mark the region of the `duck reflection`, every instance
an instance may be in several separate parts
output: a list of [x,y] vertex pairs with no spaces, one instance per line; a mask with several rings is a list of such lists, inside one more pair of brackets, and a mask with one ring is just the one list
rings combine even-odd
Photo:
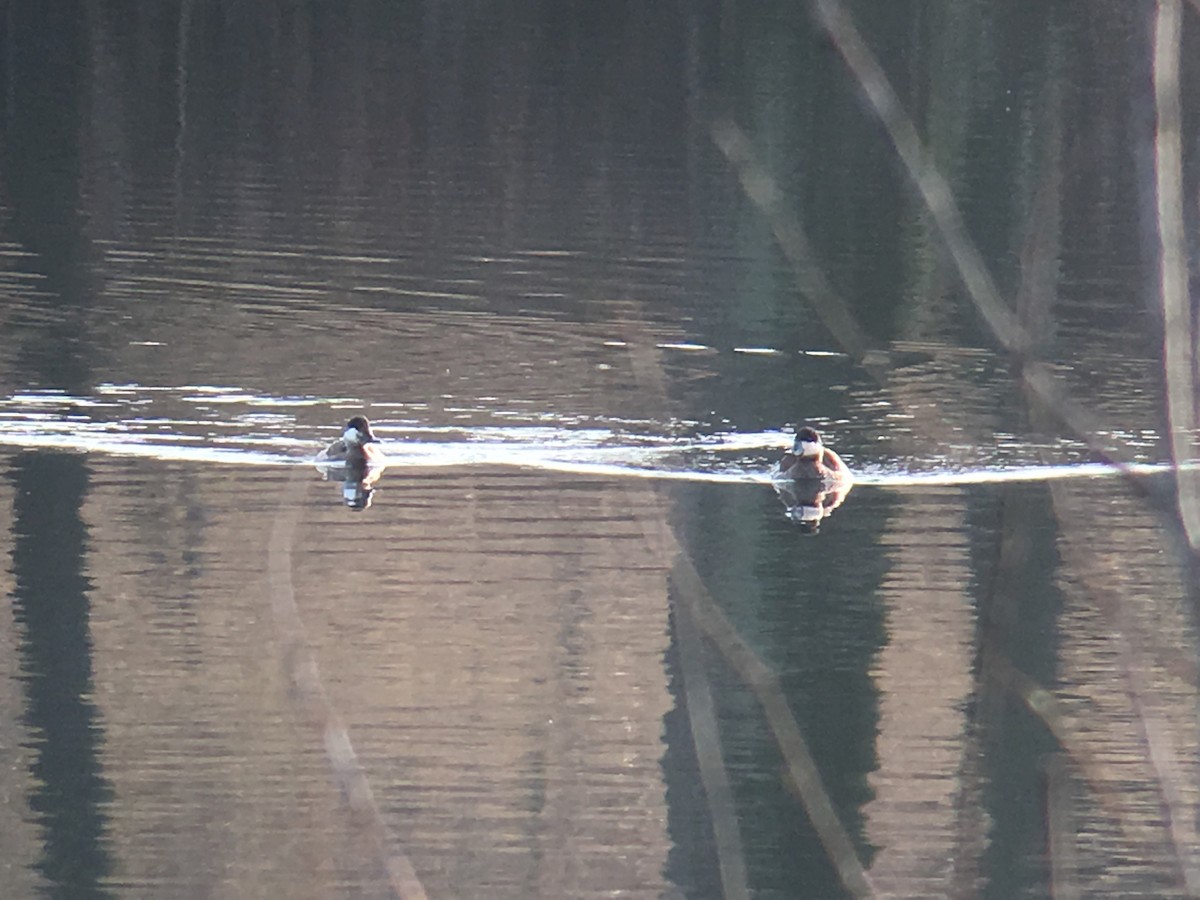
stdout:
[[816,535],[823,520],[843,503],[852,486],[852,481],[829,482],[819,478],[808,478],[797,480],[774,478],[772,483],[777,495],[786,507],[786,516],[798,525],[803,533]]
[[804,534],[817,534],[822,521],[843,503],[853,486],[853,476],[845,462],[833,451],[824,446],[822,438],[816,430],[805,426],[797,431],[792,451],[785,453],[772,474],[772,484],[778,496],[785,506],[787,517],[798,525]]
[[326,481],[340,481],[342,485],[342,498],[345,505],[355,511],[366,510],[371,504],[376,484],[386,467],[387,461],[367,419],[362,416],[355,416],[347,422],[341,438],[333,442],[320,452],[313,462]]

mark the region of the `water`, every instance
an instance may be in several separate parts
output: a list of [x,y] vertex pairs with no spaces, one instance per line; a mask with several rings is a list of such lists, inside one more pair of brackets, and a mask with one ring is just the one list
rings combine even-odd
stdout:
[[[606,476],[732,484],[770,483],[775,460],[792,444],[791,432],[704,432],[701,422],[632,420],[605,416],[585,417],[489,410],[488,415],[514,424],[470,424],[471,414],[459,425],[421,425],[428,404],[385,404],[373,424],[390,469],[505,466]],[[91,397],[76,397],[55,390],[24,393],[0,400],[0,444],[16,448],[54,448],[125,456],[243,466],[309,465],[323,443],[299,436],[302,423],[323,414],[327,422],[364,405],[350,398],[258,396],[236,388],[191,385],[178,388],[101,384]],[[1017,445],[958,449],[975,452],[975,465],[928,460],[916,471],[910,461],[879,459],[855,468],[856,483],[882,486],[971,484],[1114,476],[1118,470],[1102,463],[1070,462],[1083,456],[1087,448],[1065,439],[1057,446]],[[1142,462],[1129,468],[1140,475],[1167,474],[1169,466]],[[337,424],[315,430],[334,439],[342,428]],[[1054,466],[1036,463],[1054,454],[1064,461]]]
[[[1197,804],[1195,571],[1177,534],[1145,198],[1153,196],[1135,130],[1147,25],[1132,11],[1098,9],[1088,25],[1057,7],[968,5],[945,17],[892,5],[854,8],[960,198],[969,230],[1058,380],[1091,417],[1088,436],[1045,416],[969,302],[858,91],[798,7],[738,3],[715,9],[495,10],[356,4],[341,13],[183,4],[123,16],[11,9],[5,21],[4,182],[0,212],[0,503],[14,512],[0,535],[0,835],[0,897],[816,897],[893,896],[1180,896],[1192,891]],[[770,469],[800,423],[813,422],[855,470],[855,486],[811,535],[790,519]],[[352,512],[312,459],[356,413],[368,414],[390,458],[366,511]],[[782,255],[763,195],[797,218],[870,353],[860,356],[826,314],[835,302]],[[751,139],[774,195],[716,149],[709,115],[728,108]],[[1100,460],[1108,452],[1133,462],[1124,476]]]

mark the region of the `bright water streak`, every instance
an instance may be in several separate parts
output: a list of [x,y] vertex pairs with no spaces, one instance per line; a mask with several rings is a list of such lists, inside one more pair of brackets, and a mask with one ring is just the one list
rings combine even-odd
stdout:
[[[96,397],[75,397],[53,392],[20,394],[0,402],[0,445],[61,449],[168,460],[250,466],[310,465],[322,441],[296,436],[312,429],[306,419],[318,416],[321,423],[338,421],[351,400],[307,397],[266,397],[231,388],[189,385],[179,388],[149,388],[125,385],[100,387]],[[525,424],[468,427],[425,423],[404,418],[377,421],[377,431],[402,438],[382,441],[390,468],[513,467],[595,476],[731,484],[770,483],[773,458],[792,441],[785,432],[684,433],[694,424],[611,420],[570,423],[547,421],[546,416]],[[949,469],[932,461],[902,464],[875,460],[856,471],[856,484],[885,487],[942,486],[1102,477],[1116,473],[1113,467],[1098,463],[984,465]],[[1149,475],[1169,471],[1168,465],[1142,464],[1129,468],[1134,474]]]

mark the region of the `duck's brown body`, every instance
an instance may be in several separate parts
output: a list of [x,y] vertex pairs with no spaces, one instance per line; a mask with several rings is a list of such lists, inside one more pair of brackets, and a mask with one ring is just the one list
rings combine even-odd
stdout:
[[837,453],[825,447],[818,432],[809,426],[797,430],[793,448],[782,457],[775,470],[775,477],[799,481],[812,480],[839,480],[851,478],[849,468]]
[[844,477],[850,473],[845,463],[834,451],[824,448],[818,456],[802,456],[791,452],[785,453],[778,463],[777,476],[794,480],[819,479],[836,479]]
[[334,441],[318,454],[317,462],[327,464],[341,464],[351,469],[381,468],[386,464],[386,460],[367,419],[361,416],[356,416],[350,420],[345,427],[342,437]]

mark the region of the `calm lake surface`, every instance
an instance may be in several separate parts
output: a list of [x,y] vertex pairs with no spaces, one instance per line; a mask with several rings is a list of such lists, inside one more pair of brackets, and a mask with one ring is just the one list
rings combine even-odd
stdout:
[[[1151,75],[1153,8],[1137,4],[991,3],[848,5],[958,202],[968,235],[1031,343],[1024,367],[980,316],[907,172],[832,40],[799,4],[412,4],[16,3],[3,4],[3,181],[0,193],[0,411],[0,617],[0,896],[7,898],[717,898],[1198,896],[1200,793],[1195,564],[1179,525],[1165,402]],[[788,515],[820,501],[776,490],[769,471],[803,423],[815,424],[859,477],[813,535]],[[369,416],[391,461],[361,512],[310,461],[355,413]],[[1181,91],[1196,106],[1196,15],[1187,9]],[[1183,174],[1195,197],[1194,121]],[[1035,388],[1041,371],[1060,388],[1057,404]],[[1104,464],[1109,456],[1137,464],[1127,477]]]

